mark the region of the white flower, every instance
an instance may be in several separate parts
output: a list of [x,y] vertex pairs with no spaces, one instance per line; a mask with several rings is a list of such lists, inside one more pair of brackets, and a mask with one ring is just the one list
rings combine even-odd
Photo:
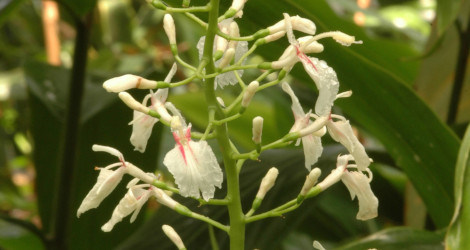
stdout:
[[[356,217],[359,220],[368,220],[377,217],[378,213],[378,200],[373,193],[370,186],[370,182],[372,178],[369,178],[361,172],[355,171],[345,171],[342,177],[342,181],[348,189],[351,195],[351,199],[353,199],[357,196],[359,203],[359,209],[358,213]],[[368,170],[369,174],[372,173]]]
[[335,141],[339,142],[346,147],[350,154],[353,156],[359,170],[364,172],[369,165],[371,161],[366,152],[363,145],[359,141],[355,135],[349,122],[349,121],[340,116],[335,115],[335,117],[339,117],[341,120],[335,122],[330,119],[326,124],[327,128],[330,135]]
[[[370,186],[370,182],[372,181],[372,174],[370,170],[366,168],[369,177],[365,176],[356,165],[349,164],[349,161],[355,160],[352,155],[344,155],[337,158],[337,167],[320,183],[318,185],[323,191],[340,180],[341,180],[349,190],[352,200],[357,196],[359,203],[359,210],[356,218],[359,220],[368,220],[376,217],[378,213],[378,200],[373,193]],[[356,168],[360,171],[347,171],[352,168]]]
[[148,200],[152,193],[152,188],[149,184],[139,185],[131,186],[125,196],[121,200],[117,206],[114,210],[111,218],[101,229],[105,232],[109,232],[112,230],[116,223],[120,222],[125,217],[132,213],[133,213],[130,220],[131,224],[135,220],[142,207]]
[[[307,34],[313,35],[316,31],[316,27],[314,23],[311,20],[297,16],[293,16],[290,21],[291,23],[291,28]],[[274,34],[281,31],[286,31],[286,25],[285,20],[282,20],[277,23],[267,28],[269,30],[270,34]]]
[[287,36],[291,45],[295,48],[295,54],[302,63],[305,70],[315,83],[319,91],[319,96],[316,102],[315,109],[315,113],[320,116],[328,115],[330,112],[339,90],[339,82],[336,75],[336,72],[323,61],[310,57],[305,54],[308,50],[315,51],[317,47],[319,51],[323,51],[323,47],[319,45],[311,45],[311,43],[315,41],[315,36],[308,39],[302,40],[302,46],[294,37],[292,29],[292,18],[288,15],[284,13]]
[[[84,199],[77,211],[77,218],[83,213],[91,209],[98,207],[103,200],[113,191],[120,182],[124,174],[129,174],[147,183],[151,183],[155,180],[155,176],[151,173],[145,173],[139,168],[128,162],[126,162],[121,152],[111,147],[99,145],[93,145],[91,150],[106,152],[119,158],[119,162],[111,164],[104,168],[98,168],[100,172],[96,183]],[[115,171],[111,169],[118,167]]]
[[[137,110],[135,110],[133,116],[133,120],[128,124],[132,125],[132,133],[130,139],[131,144],[136,148],[133,150],[136,150],[142,153],[145,152],[146,146],[149,138],[150,138],[154,124],[160,120],[145,113],[140,112]],[[156,111],[160,115],[162,119],[169,123],[171,119],[171,117],[164,105],[166,100],[168,96],[168,88],[163,89],[158,89],[154,94],[151,90],[150,94],[146,95],[141,105],[146,107],[149,99],[151,102],[149,109]],[[169,83],[177,70],[176,64],[174,64],[164,81]]]
[[[99,168],[100,172],[98,176],[96,184],[93,187],[85,197],[77,211],[77,217],[80,217],[81,214],[91,209],[98,207],[100,204],[115,188],[118,185],[126,171],[124,167],[122,167],[122,163],[116,163],[108,166],[104,168]],[[111,169],[115,167],[119,167],[116,171]]]
[[[305,157],[305,167],[310,171],[312,165],[316,163],[321,155],[323,150],[320,137],[314,135],[311,133],[304,136],[297,141],[296,145],[299,145],[301,139]],[[310,117],[310,111],[306,114],[303,110],[298,99],[293,91],[285,81],[282,85],[283,90],[288,94],[289,94],[292,100],[292,106],[291,106],[294,116],[295,121],[293,126],[289,132],[298,132],[307,127],[311,124]]]
[[[226,39],[219,36],[215,36],[214,45],[214,51],[217,51],[218,48],[220,52],[225,53],[227,49],[231,48],[235,49],[234,61],[237,62],[248,50],[248,42],[244,41],[233,41],[227,42]],[[228,85],[233,85],[239,82],[238,81],[233,71],[218,75],[215,79],[216,84],[215,86],[216,88],[218,84],[222,88]],[[236,22],[231,19],[225,19],[218,24],[220,30],[223,32],[232,36],[240,36],[234,33],[236,29]],[[197,45],[197,48],[199,52],[199,58],[201,61],[203,53],[205,41],[205,36],[202,36]],[[218,67],[223,59],[223,58],[216,61],[215,64]],[[243,70],[238,70],[237,72],[241,78],[243,74]]]
[[175,116],[172,120],[171,124],[174,138],[176,142],[175,148],[169,151],[165,157],[163,163],[173,175],[180,190],[180,195],[187,197],[189,196],[199,198],[201,193],[204,200],[208,200],[214,197],[215,187],[221,188],[221,184],[223,180],[223,174],[212,150],[206,141],[201,141],[195,142],[191,140],[190,130],[192,126],[183,126],[181,117]]

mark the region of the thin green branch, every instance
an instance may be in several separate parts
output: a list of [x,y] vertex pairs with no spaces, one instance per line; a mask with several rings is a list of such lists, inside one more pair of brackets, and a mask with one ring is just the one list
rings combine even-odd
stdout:
[[[211,199],[208,201],[203,200],[205,199],[190,197],[196,200],[202,205],[227,205],[228,202],[227,199]],[[176,194],[180,195],[180,191],[177,188],[170,186],[164,182],[163,182],[156,180],[152,183],[151,182],[152,185],[163,190],[166,190]]]
[[212,250],[219,250],[219,248],[215,234],[214,230],[212,225],[208,225],[209,234]]
[[182,8],[166,7],[165,11],[171,13],[183,13],[202,12],[206,12],[210,11],[210,6],[209,4],[205,6],[195,6],[187,8]]

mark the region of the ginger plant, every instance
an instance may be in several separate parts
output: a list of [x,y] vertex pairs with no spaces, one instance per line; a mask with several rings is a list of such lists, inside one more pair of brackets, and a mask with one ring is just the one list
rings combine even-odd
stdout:
[[[336,73],[326,62],[307,55],[321,52],[325,49],[319,41],[325,38],[332,38],[344,46],[363,43],[351,36],[338,31],[316,34],[316,25],[311,21],[302,17],[285,15],[280,21],[251,35],[241,36],[237,22],[241,21],[246,0],[234,0],[230,8],[223,14],[219,16],[219,0],[211,0],[206,6],[191,6],[188,0],[183,1],[183,7],[172,7],[158,0],[148,2],[155,8],[166,12],[164,19],[164,27],[176,62],[163,81],[150,80],[134,75],[125,75],[107,80],[102,86],[109,92],[117,93],[123,102],[134,111],[130,141],[137,151],[144,153],[154,124],[160,122],[171,128],[176,146],[166,154],[163,163],[174,177],[176,188],[162,181],[152,173],[145,173],[140,168],[125,160],[123,155],[115,148],[93,144],[92,150],[106,152],[117,157],[117,162],[101,168],[97,182],[87,195],[78,209],[77,216],[99,205],[115,188],[126,173],[135,178],[127,185],[128,191],[113,212],[110,220],[101,229],[107,233],[125,217],[132,213],[131,222],[133,222],[146,201],[153,196],[160,203],[182,215],[203,221],[214,227],[226,232],[230,238],[230,249],[244,249],[245,227],[252,222],[285,214],[301,206],[304,200],[312,198],[340,181],[346,185],[353,199],[357,196],[359,203],[358,220],[367,220],[377,216],[378,201],[371,189],[372,174],[368,167],[371,161],[362,145],[354,134],[349,121],[344,117],[330,113],[336,99],[352,96],[350,91],[339,93],[339,83]],[[278,170],[273,166],[262,180],[257,194],[249,211],[244,211],[241,204],[239,181],[239,173],[246,160],[256,160],[263,151],[285,147],[294,142],[303,147],[305,158],[305,167],[309,172],[298,196],[284,204],[262,213],[256,213],[268,191],[272,188],[278,175]],[[294,119],[292,128],[283,137],[268,143],[262,142],[263,119],[260,115],[253,120],[253,142],[256,149],[241,153],[231,141],[227,123],[242,117],[256,92],[278,85],[291,99]],[[174,105],[166,100],[171,88],[198,81],[204,90],[208,116],[207,127],[202,133],[191,131],[191,125]],[[191,65],[179,56],[174,22],[171,13],[182,13],[204,28],[206,32],[197,45],[200,55],[199,65]],[[283,80],[297,62],[301,63],[320,93],[313,110],[305,112],[290,85]],[[338,156],[336,168],[319,182],[321,171],[318,167],[311,169],[323,152],[321,140],[327,133],[348,150],[350,154]],[[229,214],[229,224],[225,225],[211,218],[194,212],[189,208],[173,200],[167,192],[199,201],[201,205],[226,206]],[[287,37],[289,45],[276,61],[245,65],[246,60],[258,47]],[[227,106],[217,97],[217,88],[229,87],[237,84],[241,90],[237,98]],[[179,249],[185,249],[184,243],[170,226],[164,225],[163,230]],[[133,88],[149,89],[150,93],[140,103],[125,91]],[[221,168],[207,140],[215,140],[222,153],[224,172]],[[259,69],[260,75],[248,84],[241,78],[245,69]],[[185,67],[190,73],[185,80],[171,82],[178,67]],[[224,199],[213,199],[215,190],[223,185],[227,185],[227,193]],[[195,16],[193,12],[207,12],[207,22]],[[294,30],[307,35],[299,38],[294,37]],[[276,79],[268,81],[268,75],[276,75]]]

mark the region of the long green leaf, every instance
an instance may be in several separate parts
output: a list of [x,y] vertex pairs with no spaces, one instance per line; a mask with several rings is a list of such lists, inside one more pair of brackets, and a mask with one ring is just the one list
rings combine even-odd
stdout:
[[439,36],[440,36],[448,29],[450,25],[454,22],[458,15],[463,2],[462,0],[437,0],[436,21],[437,19],[437,31]]
[[442,250],[442,245],[443,235],[439,233],[417,230],[409,228],[390,228],[371,235],[361,240],[347,244],[337,249],[352,250],[374,249],[389,250],[401,249],[414,250]]
[[470,240],[468,236],[470,228],[470,182],[469,184],[470,176],[470,126],[468,126],[460,148],[456,167],[455,182],[454,189],[455,187],[455,194],[456,204],[453,218],[446,237],[446,245],[448,249],[466,249],[470,248]]

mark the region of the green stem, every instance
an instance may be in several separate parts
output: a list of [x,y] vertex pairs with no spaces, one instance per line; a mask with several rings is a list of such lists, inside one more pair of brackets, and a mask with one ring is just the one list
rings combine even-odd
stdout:
[[[226,124],[216,127],[217,140],[221,149],[223,158],[227,182],[227,191],[228,209],[230,221],[230,227],[229,231],[230,241],[230,249],[233,250],[244,249],[245,231],[245,218],[242,209],[239,188],[239,178],[235,160],[231,158],[232,148],[231,150]],[[210,3],[211,10],[209,14],[208,26],[205,43],[203,57],[203,61],[207,62],[205,68],[208,75],[216,72],[216,70],[213,59],[213,48],[214,40],[218,27],[219,0],[211,0]],[[218,103],[216,99],[214,88],[215,83],[214,78],[208,78],[205,82],[205,95],[209,110],[213,109],[216,111],[215,116],[216,119],[221,120],[225,118],[224,112]]]
[[[302,204],[297,202],[297,198],[294,199],[278,207],[264,213],[257,215],[249,217],[246,219],[246,223],[249,223],[260,220],[270,217],[277,217],[294,210],[298,208],[298,207]],[[322,191],[320,187],[316,186],[310,190],[305,197],[305,199],[310,198],[311,198],[317,195]]]
[[462,89],[464,84],[465,75],[467,67],[469,53],[470,51],[470,19],[467,25],[467,29],[462,31],[462,25],[457,19],[456,24],[458,28],[459,36],[459,51],[458,55],[456,68],[455,73],[454,82],[451,95],[447,118],[447,124],[452,125],[456,123],[457,116],[458,112],[458,105],[459,105],[462,93]]
[[212,225],[208,225],[210,241],[211,243],[212,250],[219,250],[219,248],[215,234],[214,230]]
[[210,9],[208,5],[204,6],[197,6],[186,8],[181,8],[167,7],[165,10],[165,11],[173,13],[180,13],[197,12],[208,12]]

